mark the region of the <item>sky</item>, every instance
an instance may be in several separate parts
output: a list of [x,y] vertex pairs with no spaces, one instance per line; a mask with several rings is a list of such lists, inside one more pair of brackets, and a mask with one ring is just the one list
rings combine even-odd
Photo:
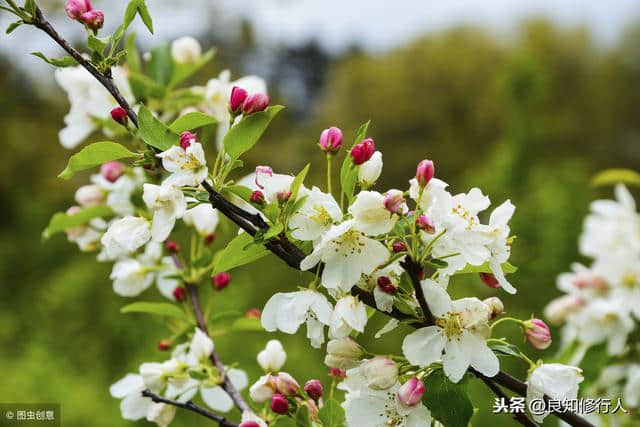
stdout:
[[[219,32],[232,32],[237,29],[238,18],[248,18],[254,26],[259,44],[266,46],[277,44],[299,45],[316,38],[327,51],[336,53],[355,44],[370,52],[381,52],[403,44],[425,33],[436,32],[464,23],[481,25],[507,37],[522,19],[531,16],[546,16],[558,23],[568,25],[587,25],[600,42],[607,44],[614,42],[627,24],[635,20],[640,21],[640,1],[636,0],[487,0],[483,1],[461,0],[258,0],[192,0],[188,2],[176,0],[148,0],[148,4],[155,21],[156,34],[152,38],[138,22],[134,26],[143,44],[172,39],[182,35],[200,36],[215,26]],[[61,54],[46,37],[32,28],[19,28],[12,36],[0,35],[0,53],[7,55],[32,76],[51,76],[47,65],[25,53],[39,50],[53,56]],[[59,6],[42,7],[56,27],[71,40],[83,36],[81,26],[68,20]],[[105,10],[107,29],[112,29],[124,12],[127,0],[93,0],[94,7]],[[0,24],[6,27],[10,21],[6,13],[0,11]]]

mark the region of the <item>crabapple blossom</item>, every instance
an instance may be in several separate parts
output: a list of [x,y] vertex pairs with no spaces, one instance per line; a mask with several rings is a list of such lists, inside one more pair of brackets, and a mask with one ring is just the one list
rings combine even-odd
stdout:
[[421,187],[425,187],[433,177],[435,174],[435,170],[434,163],[430,160],[423,160],[419,162],[417,167],[416,174],[415,178],[420,186]]
[[393,189],[387,191],[384,195],[384,206],[389,212],[397,214],[402,215],[407,213],[408,209],[404,196],[404,193],[400,190]]
[[[545,394],[552,399],[560,401],[569,401],[577,398],[578,388],[579,383],[583,381],[583,378],[581,369],[571,366],[555,363],[543,364],[533,370],[530,375],[527,382],[527,392],[526,399],[528,408],[531,400],[541,400]],[[532,413],[534,420],[541,423],[546,416],[547,413]]]
[[279,340],[269,340],[264,350],[258,353],[257,358],[258,363],[265,372],[277,372],[284,364],[286,360],[286,354]]
[[103,12],[99,10],[91,10],[86,12],[81,15],[81,21],[89,28],[95,31],[100,30],[103,26],[105,17]]
[[165,241],[174,228],[176,219],[181,218],[185,213],[187,204],[183,192],[179,189],[166,184],[160,186],[152,184],[145,183],[143,187],[143,199],[148,208],[152,210],[153,214],[153,219],[151,229],[151,234],[154,241],[159,242]]
[[375,151],[375,144],[372,138],[367,138],[359,143],[354,145],[351,150],[350,154],[355,165],[361,165],[367,161],[371,158]]
[[174,61],[179,64],[187,64],[196,62],[202,54],[202,49],[198,41],[192,37],[185,36],[175,40],[171,44],[171,54]]
[[278,414],[286,414],[289,408],[289,403],[285,397],[279,394],[274,394],[272,397],[270,407],[272,411]]
[[539,350],[543,350],[547,348],[551,345],[551,335],[549,327],[542,320],[534,318],[526,321],[523,324],[525,335],[528,342],[535,348]]
[[324,129],[321,133],[319,141],[319,145],[322,150],[332,154],[335,154],[340,148],[342,146],[343,138],[342,129],[335,127],[329,127],[331,128]]
[[324,362],[329,368],[336,368],[344,370],[352,368],[359,365],[361,359],[364,354],[364,350],[356,341],[349,337],[337,339],[332,339],[328,342],[326,351],[327,353]]
[[67,0],[64,7],[66,13],[69,18],[76,20],[80,20],[81,15],[93,9],[90,0]]
[[365,306],[357,297],[348,295],[338,299],[331,315],[329,329],[329,336],[332,338],[346,338],[352,330],[363,333],[368,319]]
[[184,223],[195,228],[199,235],[204,237],[210,235],[215,232],[219,222],[219,218],[218,211],[209,204],[203,203],[189,209],[185,212],[182,218]]
[[265,110],[269,104],[269,96],[263,93],[255,93],[247,96],[242,105],[241,111],[243,115],[248,115]]
[[102,237],[101,242],[105,250],[107,255],[113,259],[129,254],[133,252],[148,242],[151,238],[151,227],[148,220],[138,217],[127,216],[112,223]]
[[248,95],[248,91],[238,86],[234,86],[231,91],[229,103],[229,111],[233,114],[239,114],[243,103]]
[[377,180],[381,174],[383,165],[382,157],[382,153],[376,150],[368,160],[361,164],[358,173],[358,181],[363,188],[367,188],[372,186]]
[[335,223],[342,219],[342,210],[331,194],[324,193],[318,188],[314,186],[306,195],[308,196],[304,204],[289,220],[289,228],[292,230],[291,235],[295,238],[301,240],[308,240],[315,241]]
[[396,384],[398,377],[398,367],[396,363],[387,357],[381,356],[377,356],[373,358],[365,361],[357,368],[368,387],[374,390],[385,390]]
[[163,167],[168,171],[172,173],[163,183],[163,185],[180,187],[185,186],[197,186],[206,179],[208,172],[204,151],[201,144],[193,141],[186,149],[178,146],[173,146],[167,150],[157,155],[162,161]]
[[362,191],[357,196],[354,202],[349,208],[349,212],[353,217],[354,223],[353,228],[367,235],[372,236],[388,233],[396,223],[398,216],[388,210],[385,205],[385,196],[375,191]]
[[318,401],[322,397],[323,391],[323,387],[320,381],[316,379],[313,379],[306,382],[304,386],[304,390],[313,400]]
[[418,405],[422,401],[422,397],[425,391],[425,387],[423,382],[416,377],[411,377],[398,389],[397,394],[398,401],[403,405],[407,407],[412,407]]

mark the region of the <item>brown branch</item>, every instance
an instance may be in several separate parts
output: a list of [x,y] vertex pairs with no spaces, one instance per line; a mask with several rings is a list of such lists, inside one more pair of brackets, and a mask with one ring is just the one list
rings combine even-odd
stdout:
[[142,391],[142,396],[150,398],[154,402],[167,404],[188,410],[196,413],[217,422],[222,427],[238,427],[238,425],[228,420],[224,417],[214,413],[206,409],[201,407],[190,400],[185,403],[165,398],[154,393],[147,389]]
[[[511,400],[501,388],[492,381],[485,377],[480,379],[493,391],[493,393],[497,396],[503,399],[507,402],[510,402]],[[519,423],[525,426],[532,427],[538,427],[538,425],[531,419],[527,416],[525,412],[514,412],[514,417]]]

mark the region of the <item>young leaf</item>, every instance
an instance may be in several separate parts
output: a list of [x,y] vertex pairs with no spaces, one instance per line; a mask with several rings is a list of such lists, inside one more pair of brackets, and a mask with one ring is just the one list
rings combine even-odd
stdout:
[[264,331],[260,319],[254,318],[242,317],[235,320],[232,324],[230,328],[232,332],[243,332],[260,331]]
[[347,153],[343,161],[340,172],[341,192],[342,194],[346,195],[349,200],[351,199],[355,190],[355,186],[357,181],[358,167],[353,163],[352,158],[349,153],[352,147],[364,139],[366,135],[370,121],[368,121],[361,125],[357,132],[356,137],[352,146],[346,153]]
[[151,34],[155,33],[154,32],[152,19],[147,7],[145,0],[138,0],[138,13],[146,27],[147,27]]
[[325,401],[324,405],[318,413],[318,417],[322,423],[323,427],[342,427],[345,423],[345,415],[344,410],[338,402],[334,399],[330,399],[327,401]]
[[231,128],[225,136],[223,142],[224,149],[232,161],[236,159],[255,145],[266,129],[271,121],[284,107],[279,105],[275,105],[268,108],[262,112],[255,113],[243,118],[240,122],[231,127]]
[[173,71],[173,62],[170,48],[168,44],[163,44],[152,49],[151,50],[151,59],[149,63],[150,75],[153,80],[165,86],[170,82]]
[[307,163],[300,173],[295,177],[290,186],[290,190],[291,194],[290,198],[290,202],[295,202],[300,188],[308,172],[310,165],[311,164]]
[[307,406],[301,405],[298,409],[296,415],[296,427],[311,427],[312,425],[310,415]]
[[169,129],[178,134],[182,132],[192,130],[204,126],[216,123],[216,119],[209,115],[199,112],[190,112],[176,119],[169,127]]
[[172,88],[176,86],[194,74],[212,60],[215,55],[215,49],[210,49],[202,55],[195,61],[192,63],[186,63],[182,64],[176,63],[174,65],[173,74],[168,86]]
[[187,319],[184,311],[174,304],[166,303],[142,302],[134,302],[136,303],[129,304],[121,308],[121,313],[144,313],[160,315],[181,319]]
[[219,272],[228,271],[232,269],[249,263],[259,259],[267,255],[269,251],[261,245],[254,244],[252,236],[247,233],[241,233],[232,240],[226,247],[219,256],[214,269],[214,274]]
[[423,402],[427,408],[431,411],[431,415],[447,427],[467,427],[473,414],[473,406],[469,398],[467,389],[466,378],[464,378],[459,382],[454,384],[445,376],[443,370],[439,369],[424,379],[425,389],[429,391],[423,395]]
[[127,56],[127,66],[130,71],[137,72],[141,72],[141,65],[140,56],[136,44],[136,34],[137,33],[133,32],[125,38],[125,49],[128,53]]
[[264,240],[268,240],[278,235],[283,231],[284,227],[282,223],[279,223],[269,228],[263,237]]
[[86,224],[92,219],[100,217],[108,217],[113,215],[113,211],[107,205],[99,205],[101,206],[88,207],[79,212],[74,214],[70,214],[59,212],[53,215],[46,229],[42,232],[42,236],[45,240],[57,233],[62,232],[70,228]]
[[90,50],[97,52],[101,55],[105,52],[104,51],[109,44],[110,38],[99,38],[89,33],[88,40],[87,44]]
[[12,23],[7,27],[6,34],[10,34],[21,25],[25,22],[23,20],[19,20],[17,21]]
[[88,169],[110,161],[125,158],[137,157],[139,155],[130,151],[121,145],[113,142],[105,141],[90,144],[77,153],[71,156],[66,167],[57,177],[67,180],[71,178],[76,172]]
[[43,60],[48,63],[57,67],[68,67],[77,65],[77,61],[70,56],[65,56],[61,58],[49,58],[40,52],[31,52],[31,54]]
[[245,186],[239,185],[232,185],[227,187],[226,188],[225,186],[224,191],[231,193],[239,197],[243,200],[247,202],[249,202],[251,196],[253,192],[254,191]]
[[607,343],[602,343],[597,345],[596,345],[589,348],[584,355],[579,365],[579,367],[583,370],[584,384],[585,387],[597,380],[602,370],[607,364],[609,357],[607,351]]
[[[483,264],[478,266],[468,264],[461,270],[457,271],[454,275],[466,274],[475,273],[492,273],[492,272],[487,262]],[[505,274],[515,273],[519,269],[508,262],[504,262],[506,263],[501,264],[502,269]]]
[[640,186],[640,173],[630,169],[609,169],[602,171],[595,175],[592,180],[592,185],[596,187],[602,186],[613,185],[619,183],[621,183],[633,186]]
[[156,118],[146,106],[142,105],[141,104],[138,116],[139,120],[139,135],[147,144],[164,151],[168,149],[172,146],[178,144],[179,140],[179,136],[170,130],[166,125]]
[[520,357],[520,351],[518,347],[512,344],[494,344],[489,347],[498,355],[504,355],[511,356]]

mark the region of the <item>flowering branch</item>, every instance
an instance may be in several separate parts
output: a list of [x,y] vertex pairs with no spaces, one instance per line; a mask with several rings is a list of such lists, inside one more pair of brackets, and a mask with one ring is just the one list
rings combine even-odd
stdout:
[[199,406],[190,400],[184,403],[162,397],[154,393],[147,389],[142,391],[142,396],[150,398],[154,403],[163,403],[185,409],[196,413],[217,422],[222,427],[238,427],[238,425],[229,421],[224,417],[219,415]]
[[[493,392],[497,396],[501,398],[506,402],[510,402],[510,398],[505,394],[503,390],[492,381],[485,377],[481,377],[481,379]],[[532,427],[537,427],[537,424],[532,420],[523,412],[515,411],[514,417],[519,423],[525,426]]]

